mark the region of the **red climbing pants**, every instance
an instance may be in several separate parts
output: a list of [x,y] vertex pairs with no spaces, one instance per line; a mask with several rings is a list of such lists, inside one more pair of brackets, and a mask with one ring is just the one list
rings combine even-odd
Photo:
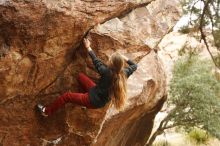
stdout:
[[79,105],[84,106],[88,108],[93,108],[89,99],[89,95],[88,93],[90,88],[94,87],[96,84],[88,77],[84,74],[83,73],[79,73],[78,80],[82,87],[86,93],[75,93],[69,92],[65,93],[57,98],[53,103],[48,106],[46,106],[45,112],[47,115],[51,115],[52,114],[57,110],[62,107],[67,103],[73,103]]

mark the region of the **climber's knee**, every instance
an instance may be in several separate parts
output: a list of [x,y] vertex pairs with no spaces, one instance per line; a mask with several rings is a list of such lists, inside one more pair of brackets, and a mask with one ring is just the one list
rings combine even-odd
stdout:
[[63,94],[61,98],[62,101],[65,102],[69,102],[70,100],[70,93],[67,92]]

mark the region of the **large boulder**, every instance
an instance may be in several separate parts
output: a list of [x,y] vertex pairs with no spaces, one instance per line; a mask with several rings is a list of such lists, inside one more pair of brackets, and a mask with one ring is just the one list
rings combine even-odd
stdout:
[[[125,145],[123,146],[143,145],[151,133],[154,117],[161,107],[166,98],[166,79],[161,62],[155,51],[159,42],[163,37],[173,26],[179,17],[178,4],[173,0],[143,0],[139,1],[135,0],[91,1],[74,0],[70,1],[64,0],[45,0],[41,1],[23,0],[2,0],[0,4],[0,84],[0,142],[3,146],[14,145],[47,145],[54,144],[71,146],[84,145],[104,145],[108,146]],[[110,54],[116,50],[123,53],[138,63],[138,69],[128,80],[128,98],[124,111],[118,112],[112,107],[108,105],[104,109],[88,110],[76,105],[68,104],[62,109],[50,117],[46,118],[41,117],[35,110],[35,105],[40,102],[46,104],[50,103],[61,94],[67,91],[78,92],[81,90],[77,82],[76,78],[79,72],[87,73],[95,82],[98,76],[93,67],[91,61],[82,45],[82,38],[87,34],[98,57],[107,62]]]
[[146,0],[138,2],[136,0],[130,1],[101,1],[97,2],[91,1],[86,1],[74,0],[70,1],[64,0],[45,0],[41,1],[23,0],[16,1],[17,0],[4,0],[0,2],[0,29],[1,57],[1,78],[3,79],[1,89],[0,98],[19,96],[18,95],[31,95],[36,94],[53,81],[59,73],[61,73],[70,62],[74,53],[73,53],[79,45],[83,37],[95,24],[104,22],[114,17],[121,16],[126,12],[140,6],[148,4],[151,0]]

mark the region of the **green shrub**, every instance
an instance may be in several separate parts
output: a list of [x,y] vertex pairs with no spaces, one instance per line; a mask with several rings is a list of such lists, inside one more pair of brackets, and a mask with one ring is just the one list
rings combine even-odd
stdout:
[[[160,123],[159,126],[147,142],[146,146],[151,146],[154,141],[158,135],[162,134],[166,129],[178,127],[184,131],[188,132],[192,128],[197,127],[206,131],[212,136],[220,139],[220,123],[219,125],[220,117],[220,97],[219,99],[220,91],[220,82],[216,79],[212,73],[213,63],[209,60],[201,60],[195,55],[191,55],[187,56],[184,56],[174,64],[173,77],[170,83],[169,94],[167,105],[171,108],[169,112]],[[200,136],[203,135],[195,131],[196,135],[192,132],[191,136],[199,142],[204,142],[207,137],[205,136]]]
[[177,61],[174,68],[173,77],[171,81],[170,86],[169,94],[170,96],[168,100],[168,105],[175,105],[175,108],[169,113],[169,117],[166,119],[173,121],[175,125],[179,125],[185,129],[189,129],[192,127],[198,127],[205,130],[214,136],[220,139],[220,123],[219,125],[220,117],[220,97],[219,99],[220,91],[220,83],[214,76],[211,71],[214,65],[208,60],[199,60],[197,56],[192,56],[190,57],[183,57],[181,60]]
[[191,130],[188,134],[190,140],[196,142],[198,144],[206,144],[208,142],[209,138],[209,136],[207,132],[201,129],[195,128]]

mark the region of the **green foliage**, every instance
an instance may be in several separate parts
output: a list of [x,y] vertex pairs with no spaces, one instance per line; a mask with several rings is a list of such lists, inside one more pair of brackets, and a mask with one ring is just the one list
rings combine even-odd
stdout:
[[157,140],[159,141],[154,141],[156,142],[152,145],[155,146],[170,146],[170,145],[167,140]]
[[186,130],[192,127],[198,127],[207,131],[211,134],[215,136],[220,139],[220,96],[219,98],[220,92],[220,82],[215,79],[211,72],[212,67],[210,61],[204,60],[205,61],[198,60],[198,57],[194,56],[186,57],[178,61],[174,67],[173,78],[170,84],[170,89],[169,93],[170,97],[168,101],[169,105],[174,107],[169,114],[167,120],[172,121],[172,125],[181,126]]
[[206,144],[208,142],[209,138],[209,136],[207,132],[203,130],[196,128],[195,128],[191,130],[188,134],[189,139],[192,141],[197,143],[198,144]]

